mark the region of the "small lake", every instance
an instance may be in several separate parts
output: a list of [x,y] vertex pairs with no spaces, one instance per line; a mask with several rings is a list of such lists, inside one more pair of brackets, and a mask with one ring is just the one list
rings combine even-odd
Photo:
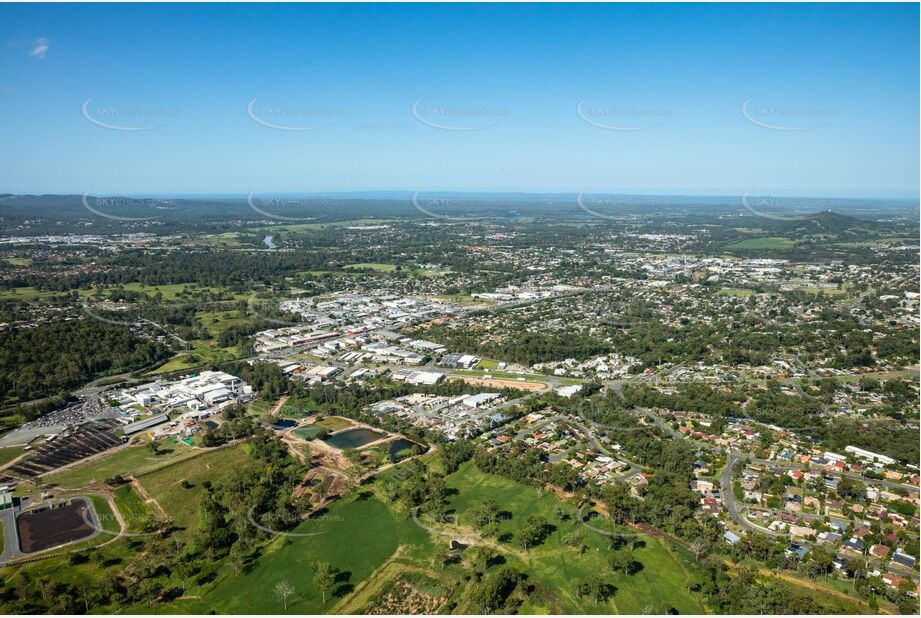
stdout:
[[334,447],[341,449],[358,448],[365,445],[385,437],[385,433],[366,428],[356,428],[343,431],[324,440],[325,442]]
[[296,421],[288,419],[280,419],[271,426],[277,430],[283,430],[288,429],[297,425]]
[[268,235],[264,237],[263,242],[269,249],[274,249],[276,248],[273,241],[273,237],[272,235]]
[[412,453],[412,448],[417,445],[416,443],[406,439],[401,438],[391,442],[388,454],[389,457],[392,462],[396,462],[409,457]]

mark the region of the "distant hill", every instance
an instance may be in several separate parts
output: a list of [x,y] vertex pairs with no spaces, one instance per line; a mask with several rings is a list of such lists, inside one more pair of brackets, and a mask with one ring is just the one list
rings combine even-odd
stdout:
[[830,210],[826,210],[790,220],[780,220],[770,219],[768,223],[762,223],[761,227],[768,229],[773,233],[778,233],[793,238],[812,236],[819,234],[837,236],[845,236],[874,234],[883,230],[885,226],[877,221],[855,217]]

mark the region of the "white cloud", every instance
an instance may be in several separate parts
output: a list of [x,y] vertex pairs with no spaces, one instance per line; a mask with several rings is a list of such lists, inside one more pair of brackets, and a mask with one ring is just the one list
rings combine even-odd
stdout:
[[49,49],[50,41],[46,38],[38,38],[35,42],[31,51],[29,52],[30,56],[35,57],[39,59],[44,60]]

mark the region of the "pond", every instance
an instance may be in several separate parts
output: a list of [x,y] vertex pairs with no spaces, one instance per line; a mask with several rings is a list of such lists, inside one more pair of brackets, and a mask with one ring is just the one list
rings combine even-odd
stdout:
[[278,430],[283,430],[288,429],[297,425],[296,421],[288,419],[281,419],[273,423],[272,428]]
[[272,235],[268,235],[264,237],[263,242],[266,246],[267,248],[271,249],[275,249],[276,247],[273,241],[273,237]]
[[356,428],[343,431],[327,438],[323,441],[334,447],[341,449],[358,448],[365,445],[385,437],[385,433],[366,428]]
[[388,453],[389,458],[392,462],[396,462],[406,458],[413,454],[412,448],[417,445],[416,443],[406,439],[400,438],[390,443],[390,447]]

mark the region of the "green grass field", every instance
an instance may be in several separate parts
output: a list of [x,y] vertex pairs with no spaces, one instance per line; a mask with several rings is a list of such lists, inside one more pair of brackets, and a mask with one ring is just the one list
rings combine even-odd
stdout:
[[227,310],[225,311],[205,311],[196,313],[196,318],[200,320],[212,337],[216,337],[232,326],[248,323],[252,316],[245,312],[238,310]]
[[279,416],[286,418],[297,419],[311,414],[317,411],[321,407],[316,402],[308,398],[290,398],[285,404],[279,412]]
[[[202,287],[195,284],[166,284],[154,286],[146,286],[140,283],[132,282],[119,286],[126,291],[143,292],[151,296],[161,293],[163,301],[176,301],[184,291],[193,294],[197,291],[207,291],[213,293],[225,293],[221,288],[207,287]],[[62,292],[37,290],[33,287],[20,287],[7,290],[0,291],[0,300],[30,300],[41,299],[63,294]],[[85,288],[77,290],[82,297],[90,296],[96,292],[96,288]],[[242,300],[248,297],[244,295],[233,295],[235,300]],[[116,287],[107,287],[102,290],[112,290]]]
[[292,431],[293,435],[294,435],[305,440],[313,440],[324,428],[317,425],[308,425],[306,426],[300,427]]
[[183,370],[187,370],[234,359],[238,356],[235,348],[219,349],[209,341],[193,340],[189,342],[192,346],[192,350],[179,352],[162,365],[148,372],[148,375],[160,374]]
[[807,286],[800,289],[801,291],[812,294],[831,296],[840,296],[847,295],[848,291],[846,289],[828,288],[824,288]]
[[717,293],[718,296],[724,296],[742,298],[746,298],[754,294],[754,290],[739,288],[721,288]]
[[789,239],[778,237],[766,237],[764,238],[755,238],[743,240],[726,246],[725,249],[736,250],[785,250],[795,248],[795,242]]
[[[160,505],[174,522],[188,533],[198,530],[199,514],[199,500],[203,490],[201,484],[205,481],[215,481],[246,462],[249,458],[244,444],[207,451],[191,451],[195,456],[185,458],[174,463],[137,477],[139,483]],[[186,489],[180,483],[186,479],[192,486]]]
[[[253,568],[243,574],[227,576],[200,600],[181,605],[179,610],[204,613],[212,609],[220,613],[283,613],[282,603],[272,593],[274,586],[285,580],[297,591],[288,601],[288,614],[325,613],[343,596],[366,579],[403,545],[410,546],[414,552],[428,553],[433,549],[425,532],[410,520],[396,518],[391,510],[377,496],[364,499],[346,499],[333,504],[322,520],[304,522],[294,532],[322,533],[311,537],[278,537]],[[315,560],[328,562],[343,572],[324,604],[314,583],[310,566]]]
[[[451,269],[435,268],[420,268],[413,264],[403,264],[399,271],[416,276],[422,276],[431,277],[442,276],[450,273]],[[362,270],[370,270],[376,272],[389,273],[397,271],[397,265],[386,263],[354,263],[345,265],[343,269]]]
[[150,512],[146,505],[130,485],[125,485],[118,488],[115,492],[115,502],[116,506],[126,523],[130,531],[132,531],[140,529],[149,516]]
[[112,534],[117,534],[120,530],[120,526],[112,510],[108,501],[103,496],[97,495],[90,495],[89,498],[98,520],[104,533],[98,536],[98,542],[104,542],[111,539]]
[[494,371],[497,369],[499,361],[491,359],[482,358],[476,366],[476,370],[487,370]]
[[19,288],[5,289],[0,292],[0,301],[17,300],[29,301],[33,300],[46,298],[61,294],[60,292],[50,291],[44,291],[38,290],[33,287],[17,287]]
[[213,246],[225,248],[235,248],[244,246],[244,243],[240,241],[240,234],[237,232],[223,232],[225,233],[195,236],[186,241],[194,245],[200,245]]
[[[537,613],[596,613],[643,614],[647,608],[659,608],[659,613],[671,607],[682,613],[707,613],[699,596],[687,591],[693,560],[679,549],[659,539],[644,536],[645,547],[635,550],[634,557],[645,567],[636,575],[610,574],[609,580],[618,590],[607,604],[597,605],[573,593],[573,582],[583,580],[595,573],[610,573],[606,561],[608,537],[583,527],[574,516],[562,522],[554,514],[561,502],[554,494],[527,487],[502,478],[479,472],[471,463],[467,463],[456,473],[449,477],[449,485],[460,491],[450,503],[464,522],[463,514],[487,499],[495,500],[503,510],[511,512],[512,517],[500,525],[500,533],[513,534],[525,517],[533,514],[540,515],[557,527],[541,545],[524,552],[512,543],[506,544],[509,563],[528,573],[532,580],[541,584],[552,594],[552,601],[546,606],[535,605],[528,609]],[[563,539],[574,533],[581,534],[589,549],[584,555],[567,545]],[[568,504],[564,506],[570,514],[575,514],[575,508]]]
[[0,448],[0,466],[4,465],[8,463],[14,459],[19,456],[24,452],[22,447],[18,446],[14,446],[12,447],[8,447]]
[[468,294],[463,294],[459,293],[455,294],[444,295],[437,297],[441,300],[443,300],[456,303],[462,306],[483,305],[485,306],[494,304],[493,302],[482,299],[474,298]]
[[119,474],[135,474],[170,461],[179,460],[196,454],[191,449],[174,447],[159,455],[154,455],[146,446],[133,446],[119,449],[100,459],[45,477],[46,482],[66,488],[82,487],[97,482],[102,482]]
[[[453,589],[461,610],[465,596],[473,589],[461,565],[441,566],[438,560],[448,538],[424,529],[404,513],[397,512],[382,495],[382,482],[371,484],[368,498],[354,495],[333,504],[321,520],[305,522],[295,531],[323,533],[312,537],[278,537],[252,569],[239,575],[227,574],[199,600],[173,604],[175,611],[233,613],[282,613],[281,602],[271,592],[278,582],[286,581],[297,591],[288,601],[288,613],[319,613],[333,609],[340,613],[358,613],[371,607],[377,594],[396,577],[406,573],[423,573],[446,589]],[[661,540],[649,538],[634,554],[644,567],[640,573],[631,576],[610,574],[618,592],[606,603],[597,605],[573,593],[573,582],[606,570],[607,537],[584,529],[572,518],[560,523],[554,513],[561,503],[555,495],[479,472],[469,463],[447,479],[449,486],[459,490],[449,505],[459,516],[489,497],[497,501],[501,509],[512,512],[511,519],[501,524],[501,533],[513,532],[523,518],[531,514],[540,514],[557,526],[542,545],[525,552],[511,542],[501,541],[497,547],[509,564],[526,573],[541,592],[520,609],[529,613],[640,613],[651,608],[663,611],[672,607],[683,613],[699,613],[708,611],[697,595],[686,591],[693,560]],[[332,598],[323,604],[308,566],[313,560],[326,561],[346,573],[333,589]],[[581,532],[589,549],[583,555],[562,540],[574,532]],[[569,505],[565,507],[573,514],[576,508]]]

